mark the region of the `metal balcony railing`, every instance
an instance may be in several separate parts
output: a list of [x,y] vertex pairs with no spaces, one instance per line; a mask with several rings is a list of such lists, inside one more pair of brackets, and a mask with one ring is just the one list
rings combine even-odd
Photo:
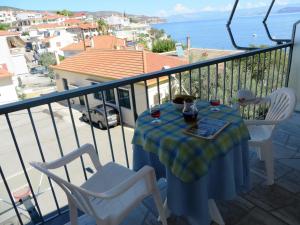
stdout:
[[[172,100],[177,93],[187,93],[205,101],[217,95],[223,104],[227,104],[229,98],[234,97],[239,89],[250,89],[258,96],[266,96],[276,89],[288,85],[290,57],[292,48],[291,42],[275,46],[204,61],[119,80],[82,87],[41,97],[0,106],[0,130],[1,134],[0,153],[9,152],[9,158],[0,158],[1,165],[0,170],[0,217],[4,220],[15,216],[21,224],[26,224],[29,220],[36,224],[51,220],[55,217],[65,212],[63,208],[66,203],[64,196],[57,186],[30,168],[28,162],[32,160],[39,161],[50,161],[65,154],[89,140],[94,145],[102,162],[112,160],[130,167],[131,163],[130,136],[132,131],[124,125],[124,115],[129,113],[135,120],[140,112],[147,109],[151,101],[149,93],[150,88],[156,90],[156,99],[161,103],[165,101]],[[120,102],[119,90],[125,86],[129,91],[130,111],[117,104],[120,115],[120,125],[116,128],[109,128],[105,131],[97,129],[91,124],[87,125],[79,122],[77,118],[80,114],[72,102],[78,98],[85,103],[89,119],[91,119],[90,106],[89,101],[96,93],[104,98],[105,91],[116,90],[116,102]],[[69,166],[57,172],[68,180],[77,184],[89,177],[93,173],[86,158],[82,158],[75,166]],[[263,114],[264,108],[244,108],[242,112],[244,117],[258,117]],[[19,201],[16,195],[25,188],[29,192],[27,198]],[[161,90],[163,84],[167,89],[162,95]],[[137,92],[137,84],[144,89]],[[107,118],[105,122],[108,128]]]

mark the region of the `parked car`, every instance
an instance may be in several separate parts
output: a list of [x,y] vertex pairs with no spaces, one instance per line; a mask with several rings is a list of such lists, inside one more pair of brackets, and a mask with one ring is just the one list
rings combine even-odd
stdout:
[[30,73],[33,74],[48,74],[49,72],[47,68],[43,66],[36,66],[38,67],[34,67],[30,69]]
[[[102,104],[90,109],[90,114],[92,123],[94,123],[98,124],[99,128],[102,129],[107,128],[105,118],[105,113],[103,104]],[[113,126],[117,126],[119,123],[119,113],[115,106],[111,104],[107,103],[106,105],[107,119],[108,125],[109,127]],[[82,112],[82,120],[86,122],[89,122],[89,115],[86,109],[85,108]]]

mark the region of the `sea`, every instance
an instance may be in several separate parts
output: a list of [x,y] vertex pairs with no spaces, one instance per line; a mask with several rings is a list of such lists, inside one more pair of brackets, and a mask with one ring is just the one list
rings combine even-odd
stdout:
[[[176,41],[186,44],[186,37],[190,35],[191,43],[191,47],[196,48],[227,49],[234,49],[227,31],[226,25],[228,18],[219,19],[205,19],[194,21],[176,22],[164,23],[152,25],[153,28],[162,29]],[[233,35],[238,46],[249,47],[249,45],[254,45],[258,46],[263,45],[274,45],[274,43],[268,39],[266,31],[262,23],[263,19],[263,15],[249,16],[234,18],[231,26]],[[294,23],[300,20],[300,13],[294,13],[290,14],[275,14],[269,17],[267,23],[271,34],[273,38],[284,39],[290,39],[291,37]]]

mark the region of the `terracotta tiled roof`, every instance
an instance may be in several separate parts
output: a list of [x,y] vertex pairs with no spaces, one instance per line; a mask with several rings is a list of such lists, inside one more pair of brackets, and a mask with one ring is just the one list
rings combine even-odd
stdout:
[[10,74],[7,68],[7,65],[5,64],[0,64],[0,78],[3,77],[8,77],[12,76],[11,72]]
[[[126,46],[125,40],[123,39],[118,38],[114,36],[108,35],[103,35],[101,36],[94,36],[93,38],[94,44],[94,48],[92,49],[115,49],[117,48],[124,49]],[[83,51],[84,49],[83,41],[81,41],[77,43],[73,43],[67,46],[62,49],[64,51]],[[86,45],[87,49],[91,48],[91,41],[88,39],[86,39]]]
[[96,23],[81,23],[78,27],[82,29],[96,29],[98,27]]
[[154,53],[142,51],[128,50],[89,50],[91,51],[86,51],[73,57],[63,60],[60,64],[51,68],[67,71],[69,71],[81,74],[92,75],[110,79],[119,79],[134,76],[140,74],[161,70],[164,66],[168,66],[173,67],[182,65],[187,64],[187,61],[180,59],[176,57],[169,56],[165,56]]
[[54,28],[61,27],[65,27],[65,25],[61,23],[51,23],[49,24],[40,24],[32,26],[30,27],[32,28],[41,29]]
[[44,19],[48,20],[55,19],[63,18],[65,16],[54,14],[47,14],[43,16],[43,20]]
[[69,25],[69,26],[72,25],[78,25],[82,23],[82,21],[78,19],[66,19],[64,22],[64,24]]
[[12,32],[3,30],[0,30],[0,36],[19,36],[20,34],[16,32]]

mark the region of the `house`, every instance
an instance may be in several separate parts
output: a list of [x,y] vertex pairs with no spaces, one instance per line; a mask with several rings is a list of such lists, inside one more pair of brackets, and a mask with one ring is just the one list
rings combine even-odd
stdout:
[[16,15],[17,25],[19,28],[19,30],[26,31],[27,31],[29,27],[33,25],[42,24],[43,22],[42,14],[41,13],[31,12],[21,12]]
[[109,27],[113,29],[118,29],[116,30],[120,29],[125,26],[129,26],[130,22],[129,18],[128,18],[123,15],[122,16],[116,15],[112,15],[108,17],[107,17],[104,19],[109,26]]
[[12,74],[8,71],[7,66],[6,64],[0,64],[0,105],[9,103],[14,102],[18,100],[18,98],[15,87],[12,80]]
[[67,57],[73,56],[80,53],[86,49],[86,50],[93,49],[102,49],[111,50],[115,49],[117,50],[126,48],[126,41],[123,39],[121,39],[111,35],[103,35],[99,36],[93,36],[93,37],[89,39],[85,39],[85,46],[82,40],[76,43],[73,43],[61,49],[64,53],[64,56]]
[[[58,65],[51,67],[55,70],[56,78],[57,90],[62,91],[77,87],[100,83],[134,76],[145,73],[161,70],[167,67],[174,67],[186,64],[189,62],[176,57],[166,56],[155,53],[145,51],[127,50],[92,50],[83,52],[75,56],[66,59]],[[134,120],[132,108],[132,99],[130,87],[125,86],[118,89],[119,93],[119,103],[117,96],[117,90],[109,90],[104,93],[105,101],[122,107],[122,113],[124,122],[129,125],[134,125]],[[142,112],[146,107],[145,96],[146,96],[144,83],[135,84],[135,95],[137,110],[138,112]],[[158,101],[158,95],[157,91],[156,80],[152,80],[147,83],[149,102],[150,105]],[[160,78],[160,95],[161,99],[169,97],[167,95],[169,86],[166,78]],[[92,96],[89,96],[89,103],[91,107],[101,104],[102,100],[101,95],[98,93]],[[77,104],[85,105],[85,101],[82,97],[81,99],[74,99],[74,103]]]
[[16,18],[13,12],[14,11],[8,10],[3,10],[1,11],[0,12],[0,23],[6,23],[6,24],[15,22],[16,20]]
[[76,35],[67,31],[65,25],[61,23],[50,23],[48,24],[42,24],[36,25],[31,27],[29,31],[29,35],[32,40],[35,40],[33,44],[34,45],[36,46],[36,51],[37,49],[39,53],[48,52],[56,52],[60,55],[64,55],[63,51],[60,49],[72,43],[77,40],[77,39]]
[[75,35],[68,32],[64,29],[59,29],[61,30],[56,30],[56,32],[52,35],[54,36],[46,37],[43,40],[42,38],[42,42],[44,46],[47,50],[47,52],[56,52],[60,55],[64,56],[64,52],[61,50],[62,48],[71,44],[74,43],[75,39],[76,39]]
[[54,23],[54,24],[57,23],[61,23],[65,21],[66,19],[66,17],[61,15],[55,14],[51,14],[47,13],[43,15],[43,23],[49,24]]
[[20,38],[20,34],[15,32],[1,31],[0,32],[0,64],[5,64],[7,69],[9,73],[14,74],[13,79],[16,84],[17,82],[15,78],[18,76],[25,75],[29,73],[25,56],[25,45],[24,41]]

